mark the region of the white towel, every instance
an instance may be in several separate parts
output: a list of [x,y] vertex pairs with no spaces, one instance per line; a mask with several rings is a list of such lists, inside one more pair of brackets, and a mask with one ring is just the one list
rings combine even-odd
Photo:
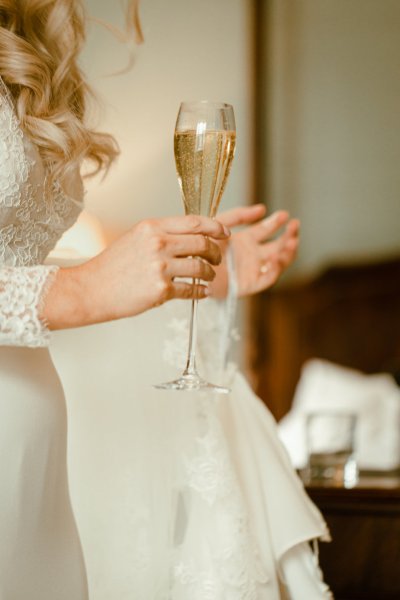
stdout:
[[370,470],[390,470],[400,467],[400,389],[391,375],[387,374],[369,375],[322,360],[314,359],[305,363],[295,394],[292,409],[279,423],[279,434],[289,453],[293,464],[297,468],[303,468],[307,461],[305,426],[306,416],[314,412],[348,412],[357,414],[357,425],[355,435],[355,455],[359,469]]

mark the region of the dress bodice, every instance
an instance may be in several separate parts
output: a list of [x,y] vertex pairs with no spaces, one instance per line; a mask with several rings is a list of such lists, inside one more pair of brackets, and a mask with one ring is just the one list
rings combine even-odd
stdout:
[[22,130],[14,106],[12,97],[0,77],[0,345],[14,345],[34,347],[48,345],[49,333],[45,323],[40,319],[40,310],[47,290],[57,267],[42,264],[61,236],[76,220],[82,208],[83,186],[78,171],[61,185],[58,181],[50,182],[49,173],[36,146]]
[[57,180],[50,185],[48,174],[36,146],[22,131],[9,93],[0,78],[0,266],[21,266],[36,265],[42,263],[66,229],[74,223],[81,210],[83,193],[81,180],[78,174],[67,183],[75,199],[65,193]]

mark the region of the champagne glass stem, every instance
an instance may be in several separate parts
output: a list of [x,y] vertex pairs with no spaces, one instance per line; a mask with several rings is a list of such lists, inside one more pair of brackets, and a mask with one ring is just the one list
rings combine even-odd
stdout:
[[[193,298],[191,304],[191,310],[190,323],[189,334],[188,353],[187,358],[186,367],[183,374],[184,376],[197,375],[195,358],[197,337],[197,318],[198,300],[195,298]],[[195,289],[197,284],[197,280],[193,278],[193,288]]]

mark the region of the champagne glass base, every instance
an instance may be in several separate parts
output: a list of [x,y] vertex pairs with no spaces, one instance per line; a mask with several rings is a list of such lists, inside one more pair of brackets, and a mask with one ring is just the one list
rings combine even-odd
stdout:
[[167,390],[190,391],[212,391],[217,393],[226,394],[230,392],[230,388],[213,384],[208,382],[196,375],[191,375],[183,375],[176,380],[154,385],[155,388],[160,389]]

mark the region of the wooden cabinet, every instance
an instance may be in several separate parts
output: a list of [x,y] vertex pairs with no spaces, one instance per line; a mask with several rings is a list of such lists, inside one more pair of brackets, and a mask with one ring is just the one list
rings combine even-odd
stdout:
[[324,515],[332,534],[332,543],[320,543],[320,563],[323,570],[326,582],[330,585],[336,600],[399,600],[400,596],[400,473],[389,476],[372,477],[371,475],[363,475],[358,485],[351,489],[337,488],[315,484],[306,486],[308,493]]

